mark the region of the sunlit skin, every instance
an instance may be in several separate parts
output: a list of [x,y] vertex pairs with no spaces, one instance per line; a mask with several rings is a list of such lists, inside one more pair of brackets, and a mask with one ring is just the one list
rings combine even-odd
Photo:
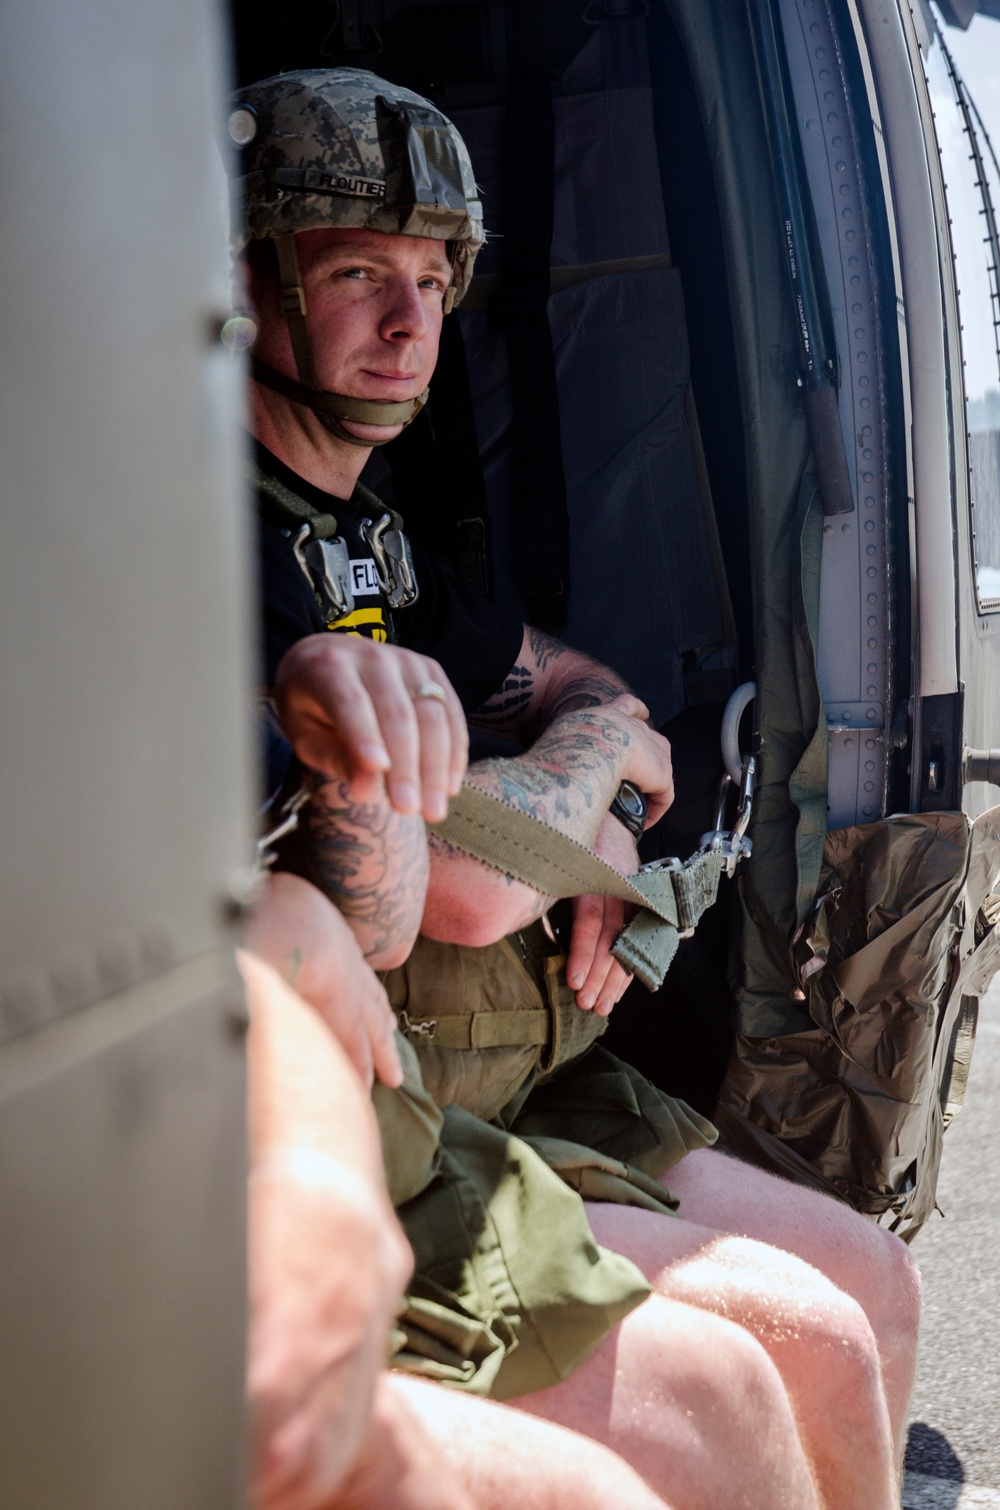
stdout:
[[[445,243],[432,239],[342,228],[330,228],[300,233],[296,240],[317,380],[323,389],[348,396],[383,401],[405,401],[420,395],[428,385],[437,360],[445,293],[453,276]],[[349,498],[369,453],[330,434],[311,410],[253,382],[251,386],[252,429],[263,444],[302,477],[335,496]],[[276,281],[250,273],[249,287],[260,325],[254,355],[288,377],[298,377],[287,324],[278,307]],[[346,422],[345,429],[371,445],[395,438],[404,426],[377,426]]]

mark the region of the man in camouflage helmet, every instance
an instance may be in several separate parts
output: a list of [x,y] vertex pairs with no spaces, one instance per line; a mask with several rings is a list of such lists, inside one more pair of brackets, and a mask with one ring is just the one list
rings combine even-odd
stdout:
[[[377,1092],[390,1176],[417,1259],[399,1361],[418,1372],[507,1398],[608,1442],[678,1504],[741,1504],[747,1485],[761,1504],[829,1502],[860,1507],[890,1505],[915,1355],[915,1273],[901,1244],[833,1204],[707,1151],[712,1129],[596,1046],[597,1029],[628,981],[608,950],[623,924],[621,903],[579,897],[565,961],[535,923],[552,899],[432,840],[428,883],[422,821],[441,817],[457,770],[448,723],[452,683],[467,716],[516,738],[544,731],[524,757],[475,766],[471,781],[561,828],[627,873],[637,868],[633,835],[609,810],[623,777],[645,791],[652,821],[671,801],[669,748],[645,723],[645,710],[616,674],[517,622],[448,574],[357,481],[371,447],[393,438],[424,402],[443,316],[466,288],[483,230],[470,164],[455,130],[428,101],[366,73],[338,70],[283,75],[243,91],[231,102],[230,134],[242,151],[236,186],[251,289],[259,320],[251,390],[269,683],[276,684],[285,733],[312,772],[306,822],[307,869],[346,913],[370,961],[386,969],[402,961],[419,927],[424,937],[404,969],[387,977],[411,1077],[409,1093]],[[387,692],[358,670],[361,655],[391,657],[361,640],[395,640],[412,654]],[[348,749],[341,730],[359,711],[365,735]],[[400,780],[392,748],[406,748],[410,780]],[[363,803],[344,774],[369,782]],[[341,632],[335,676],[329,630]]]

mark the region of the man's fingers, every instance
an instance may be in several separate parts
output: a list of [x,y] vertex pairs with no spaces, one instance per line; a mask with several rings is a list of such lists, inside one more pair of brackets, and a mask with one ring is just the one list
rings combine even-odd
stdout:
[[663,736],[650,729],[640,729],[630,747],[625,777],[636,784],[646,796],[648,808],[647,827],[652,826],[672,804],[674,796],[673,773],[669,741]]
[[567,958],[566,972],[568,983],[572,989],[579,992],[587,980],[593,965],[595,954],[602,933],[604,914],[604,899],[595,895],[584,895],[573,899],[573,922],[570,947]]
[[626,991],[633,977],[614,959],[599,995],[594,1009],[598,1016],[607,1016]]
[[650,715],[648,707],[630,691],[619,695],[610,701],[606,706],[643,722],[648,722]]
[[[428,822],[439,822],[446,814],[448,797],[457,794],[468,762],[468,732],[463,710],[456,694],[443,670],[433,659],[413,657],[416,663],[413,673],[418,679],[409,684],[414,699],[420,732],[420,767],[423,815]],[[429,695],[424,688],[437,690]]]
[[[302,762],[332,779],[347,780],[357,800],[362,800],[354,783],[365,775],[385,773],[390,802],[401,814],[423,813],[432,822],[444,817],[448,797],[458,791],[468,762],[468,733],[462,705],[438,662],[400,647],[385,646],[354,636],[316,635],[299,642],[284,657],[278,669],[275,692],[284,730]],[[421,695],[422,687],[440,689]]]
[[371,1026],[370,1040],[375,1072],[379,1080],[390,1088],[395,1088],[402,1084],[404,1076],[395,1037],[396,1019],[383,989],[380,984],[377,994],[373,994],[370,1010]]
[[463,708],[456,692],[439,666],[432,662],[434,669],[434,678],[444,689],[446,697],[445,706],[449,722],[450,736],[448,796],[455,796],[459,791],[468,765],[469,745],[468,726]]
[[[606,998],[609,977],[616,967],[616,963],[610,953],[610,949],[624,926],[625,914],[624,904],[613,898],[603,898],[602,924],[594,952],[593,960],[585,982],[578,992],[578,1004],[585,1009],[595,1008],[599,1001]],[[610,1011],[616,997],[607,1002],[605,1012]]]
[[420,739],[419,758],[422,812],[427,822],[438,822],[446,816],[451,777],[451,729],[446,705],[435,697],[423,696],[415,700]]
[[390,765],[386,777],[387,789],[391,805],[403,815],[416,815],[421,809],[420,742],[422,733],[407,677],[414,673],[403,657],[378,654],[368,659],[364,667],[365,684],[374,705],[381,734],[389,755]]
[[300,641],[283,659],[277,673],[275,692],[282,726],[297,755],[307,765],[334,779],[352,776],[356,769],[372,772],[387,771],[391,758],[383,738],[377,709],[360,676],[357,656],[344,654],[328,634]]

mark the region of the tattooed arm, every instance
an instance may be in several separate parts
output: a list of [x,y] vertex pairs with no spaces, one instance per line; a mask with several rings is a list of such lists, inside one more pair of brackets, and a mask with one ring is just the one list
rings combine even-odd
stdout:
[[[531,750],[516,758],[483,761],[470,768],[467,780],[590,847],[595,841],[621,780],[633,780],[645,791],[664,792],[671,782],[668,742],[619,707],[590,707],[565,713],[541,734]],[[421,931],[440,941],[480,946],[492,943],[539,917],[551,905],[552,899],[449,846],[430,835],[430,878]],[[634,867],[634,850],[626,867]]]
[[[629,715],[632,720],[648,720],[648,710],[616,673],[532,627],[526,627],[520,656],[501,689],[480,708],[469,722],[530,744],[540,730],[553,731],[565,717],[585,708]],[[628,977],[609,952],[627,919],[624,904],[613,897],[581,896],[574,899],[572,936],[567,962],[567,977],[581,1007],[607,1014],[627,987]],[[622,870],[633,869],[638,859],[625,831],[605,808],[602,822],[590,842],[609,863]],[[668,743],[659,741],[664,757],[656,787],[643,786],[649,806],[649,823],[655,822],[673,799]],[[537,911],[544,911],[545,902],[536,902]]]
[[325,633],[301,640],[287,652],[276,671],[275,704],[282,731],[307,772],[312,799],[300,816],[301,831],[282,849],[282,866],[309,878],[342,911],[371,966],[389,969],[405,960],[418,930],[427,882],[428,865],[423,818],[433,821],[445,815],[447,794],[458,791],[466,764],[468,743],[462,706],[438,663],[412,651],[351,636]]
[[392,808],[382,780],[367,802],[354,802],[346,785],[310,771],[305,778],[312,798],[300,815],[301,832],[297,867],[343,913],[369,964],[375,969],[390,969],[406,960],[419,930],[428,880],[428,855],[423,819],[419,816],[404,816]]
[[646,708],[615,672],[532,627],[526,625],[519,657],[500,690],[472,715],[470,722],[492,732],[519,739],[528,744],[555,719],[568,712],[615,703],[625,712],[640,718],[649,717]]

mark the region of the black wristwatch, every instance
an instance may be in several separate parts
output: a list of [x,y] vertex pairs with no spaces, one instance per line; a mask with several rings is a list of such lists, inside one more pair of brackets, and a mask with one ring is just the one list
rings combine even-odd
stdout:
[[624,825],[637,841],[644,831],[648,810],[645,796],[634,783],[623,780],[610,806],[609,812]]

